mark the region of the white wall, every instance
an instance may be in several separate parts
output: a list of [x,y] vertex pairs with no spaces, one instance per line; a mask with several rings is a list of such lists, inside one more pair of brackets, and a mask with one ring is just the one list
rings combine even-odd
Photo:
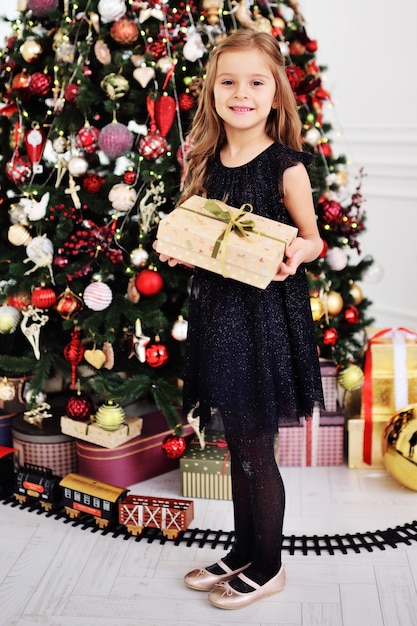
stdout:
[[[383,275],[378,282],[367,282],[362,285],[365,295],[373,301],[372,311],[377,325],[417,327],[417,40],[415,33],[417,18],[417,4],[412,0],[405,0],[398,6],[386,0],[299,0],[299,6],[305,18],[309,36],[318,40],[318,62],[327,66],[325,85],[332,95],[334,106],[325,109],[325,117],[332,125],[334,132],[332,136],[335,151],[346,155],[351,162],[351,181],[362,165],[366,173],[363,188],[367,218],[367,231],[362,239],[362,254],[369,254],[375,258],[375,270],[382,269]],[[7,13],[12,16],[11,4],[5,0],[0,0],[0,13]],[[0,43],[8,31],[0,24]]]
[[367,231],[363,237],[363,254],[371,254],[376,259],[376,268],[383,269],[383,278],[377,282],[363,284],[364,293],[373,301],[372,311],[378,325],[417,327],[417,81],[416,77],[417,41],[415,30],[417,19],[417,6],[413,0],[406,0],[397,6],[387,0],[350,0],[346,2],[335,0],[300,0],[300,6],[307,23],[308,35],[318,41],[318,62],[327,66],[326,85],[336,103],[333,109],[326,112],[326,117],[340,137],[332,135],[337,151],[346,155],[352,161],[351,176],[363,165],[366,173],[363,188],[367,218]]

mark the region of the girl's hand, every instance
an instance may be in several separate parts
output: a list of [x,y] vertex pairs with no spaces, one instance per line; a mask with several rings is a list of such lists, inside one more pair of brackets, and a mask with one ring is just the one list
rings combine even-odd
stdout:
[[295,274],[299,266],[310,257],[311,249],[315,247],[315,243],[302,237],[298,237],[286,248],[285,258],[281,263],[275,276],[272,280],[275,281],[284,281],[289,276]]
[[[178,264],[182,266],[187,267],[193,269],[193,266],[180,261],[179,260],[161,253],[158,253],[159,260],[162,262],[167,262],[169,266],[173,267]],[[152,246],[156,252],[156,240],[155,240],[152,245]]]

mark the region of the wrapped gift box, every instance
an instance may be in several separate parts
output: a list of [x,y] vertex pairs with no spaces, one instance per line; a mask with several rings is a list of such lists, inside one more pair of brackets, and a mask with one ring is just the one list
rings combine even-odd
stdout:
[[384,430],[387,420],[386,416],[380,416],[381,419],[373,421],[372,430],[371,463],[366,463],[363,457],[365,421],[359,417],[347,420],[347,449],[348,467],[352,469],[367,469],[371,468],[380,469],[384,468],[382,453],[382,439]]
[[338,408],[338,396],[337,375],[336,364],[331,360],[320,358],[320,366],[325,408],[326,412],[335,413]]
[[417,403],[417,333],[401,328],[381,329],[376,332],[368,331],[368,339],[365,357],[364,374],[364,382],[362,390],[362,396],[361,417],[365,420],[363,440],[363,461],[369,466],[374,464],[372,449],[373,445],[373,422],[387,421],[398,411],[410,404]]
[[[78,459],[78,473],[94,479],[115,484],[131,485],[179,468],[179,461],[170,459],[164,454],[161,445],[165,437],[172,433],[163,414],[154,408],[151,412],[140,415],[143,421],[141,435],[130,440],[116,448],[110,449],[80,440],[76,440],[76,448]],[[188,425],[184,425],[184,436],[189,436],[193,429]]]
[[116,430],[112,431],[105,430],[95,422],[87,423],[71,419],[67,416],[61,416],[61,431],[65,434],[106,448],[113,449],[140,435],[141,433],[143,422],[142,418],[130,415],[126,415],[124,423]]
[[[284,256],[286,247],[296,236],[297,228],[251,213],[245,212],[237,219],[242,212],[219,201],[208,200],[199,196],[192,196],[160,221],[158,228],[156,250],[189,265],[196,266],[260,288],[266,288],[274,276]],[[252,221],[251,230],[244,230],[242,236],[238,236],[236,229],[227,234],[227,229],[232,227],[233,222],[244,227]],[[218,214],[209,212],[212,207]]]
[[326,413],[320,416],[319,427],[315,426],[312,420],[305,421],[304,425],[286,426],[280,426],[277,440],[276,457],[279,466],[335,466],[344,464],[345,420],[343,415]]
[[199,442],[192,441],[187,448],[186,452],[180,460],[180,467],[182,482],[182,495],[186,497],[205,498],[223,500],[231,500],[232,496],[230,469],[230,463],[228,449],[222,438],[211,435],[210,440],[206,442],[205,448],[201,449]]
[[43,420],[41,426],[29,423],[25,419],[23,413],[17,414],[12,421],[12,428],[13,446],[18,452],[18,459],[20,464],[29,463],[51,469],[53,473],[59,476],[64,476],[69,473],[77,471],[77,457],[75,445],[75,440],[71,437],[62,433],[60,427],[60,416],[62,412],[62,408],[52,408],[52,416]]

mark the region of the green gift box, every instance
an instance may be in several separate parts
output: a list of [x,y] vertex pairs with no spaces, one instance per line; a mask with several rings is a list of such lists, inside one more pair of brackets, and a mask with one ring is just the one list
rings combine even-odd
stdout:
[[182,494],[187,497],[226,500],[232,500],[232,494],[229,453],[226,442],[222,438],[210,435],[211,440],[206,442],[203,450],[198,442],[191,442],[182,458],[180,460],[180,467],[182,482]]

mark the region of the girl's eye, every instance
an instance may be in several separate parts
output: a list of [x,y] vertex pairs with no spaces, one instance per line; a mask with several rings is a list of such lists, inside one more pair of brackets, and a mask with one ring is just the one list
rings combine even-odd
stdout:
[[253,81],[253,84],[256,86],[261,86],[263,84],[262,81],[258,80],[254,80],[256,81]]
[[229,79],[226,79],[222,81],[222,84],[226,85],[230,85],[234,82],[233,81]]

